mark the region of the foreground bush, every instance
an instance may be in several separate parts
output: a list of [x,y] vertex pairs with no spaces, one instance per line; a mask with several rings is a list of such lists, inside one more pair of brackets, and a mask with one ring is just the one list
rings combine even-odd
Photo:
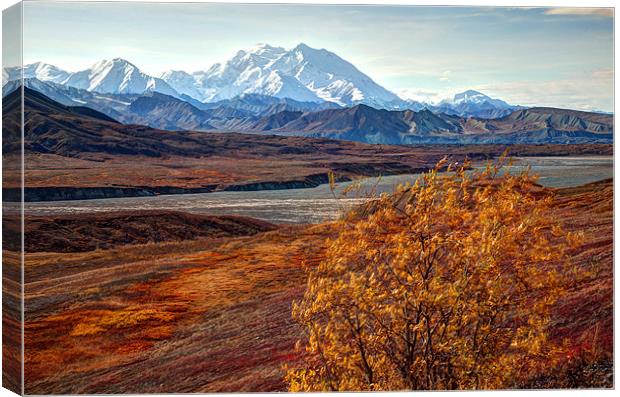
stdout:
[[550,214],[551,196],[535,186],[529,174],[499,176],[498,166],[490,166],[484,171],[467,174],[466,166],[447,173],[439,173],[444,161],[412,186],[400,186],[394,195],[383,195],[372,202],[364,216],[351,216],[341,222],[339,236],[330,242],[324,261],[309,271],[307,290],[302,300],[294,305],[293,316],[307,333],[305,367],[289,369],[287,379],[291,391],[346,390],[457,389],[490,389],[508,387],[520,376],[529,377],[543,366],[551,366],[559,353],[546,336],[550,307],[562,293],[567,277],[556,270],[575,237],[563,230]]

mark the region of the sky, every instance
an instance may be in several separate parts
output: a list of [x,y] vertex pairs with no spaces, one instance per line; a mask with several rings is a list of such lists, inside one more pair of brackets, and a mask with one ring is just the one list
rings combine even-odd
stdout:
[[436,100],[466,89],[474,89],[514,104],[529,106],[552,106],[577,109],[613,111],[613,9],[390,6],[254,5],[179,3],[97,3],[25,2],[24,7],[24,63],[43,61],[70,71],[85,69],[99,60],[119,57],[127,59],[146,73],[157,76],[169,69],[192,71],[208,69],[213,63],[224,61],[241,49],[251,48],[260,42],[291,49],[301,42],[315,48],[324,48],[347,60],[384,87],[402,96],[420,100]]

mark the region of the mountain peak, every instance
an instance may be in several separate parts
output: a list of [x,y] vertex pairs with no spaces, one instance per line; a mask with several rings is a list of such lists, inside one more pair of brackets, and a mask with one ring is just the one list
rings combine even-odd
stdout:
[[302,42],[298,44],[294,49],[303,50],[301,51],[308,50],[315,50],[315,49]]
[[110,65],[118,67],[119,66],[130,66],[136,68],[137,68],[135,65],[125,59],[117,57],[115,58],[109,59],[105,59],[99,62],[98,64],[105,65]]
[[269,56],[273,57],[285,52],[286,50],[282,47],[273,46],[269,44],[265,43],[258,43],[252,47],[242,50],[236,54],[242,56],[250,54],[254,54],[264,56]]
[[453,98],[453,102],[457,103],[463,101],[477,101],[485,99],[490,99],[489,97],[482,93],[478,91],[472,90],[467,90],[459,94],[458,92]]
[[449,114],[463,116],[474,116],[482,118],[494,118],[501,117],[506,115],[516,108],[501,100],[492,98],[476,90],[467,90],[463,92],[455,94],[453,97],[443,100],[436,105],[436,110]]
[[476,90],[469,89],[460,94],[462,95],[466,95],[471,96],[480,95],[487,96]]
[[113,58],[111,59],[103,59],[99,61],[92,65],[90,69],[93,74],[109,73],[113,71],[120,73],[126,73],[140,70],[137,67],[128,61],[122,58]]
[[268,49],[266,50],[273,49],[281,49],[281,47],[275,47],[267,43],[262,43],[256,43],[252,48],[251,46],[250,50],[263,50]]
[[116,94],[141,94],[147,91],[157,91],[169,95],[176,96],[180,95],[164,81],[160,79],[148,75],[144,73],[136,66],[130,62],[122,58],[103,59],[96,63],[89,68],[78,72],[73,73],[62,83],[69,86],[93,92]]
[[69,75],[69,73],[53,65],[39,61],[29,64],[23,66],[23,69],[20,67],[14,68],[11,73],[7,72],[8,81],[20,77],[22,69],[23,71],[23,78],[35,78],[41,81],[51,81],[55,83],[63,83]]
[[313,48],[302,42],[292,49],[291,51],[296,52],[298,52],[302,54],[332,54],[332,53],[325,49],[321,48],[322,49]]
[[160,76],[162,79],[170,76],[174,76],[176,75],[178,76],[191,77],[191,75],[189,73],[182,70],[177,70],[171,69],[163,72]]
[[34,70],[45,70],[45,69],[58,71],[62,70],[57,67],[53,65],[39,61],[24,66],[24,69],[32,68]]

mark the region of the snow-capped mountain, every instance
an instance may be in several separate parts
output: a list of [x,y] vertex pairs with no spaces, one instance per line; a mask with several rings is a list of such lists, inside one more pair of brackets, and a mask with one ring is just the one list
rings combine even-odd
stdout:
[[180,95],[164,81],[141,72],[136,66],[125,60],[120,58],[115,58],[111,60],[103,60],[96,63],[90,68],[71,74],[64,83],[69,86],[95,92],[118,94],[139,94],[151,91],[155,91],[174,96]]
[[[215,64],[206,70],[190,73],[180,70],[164,72],[159,78],[146,74],[133,64],[121,58],[99,61],[89,68],[75,73],[70,73],[52,65],[39,62],[24,66],[24,77],[63,85],[96,93],[120,95],[139,95],[150,92],[157,92],[175,97],[201,109],[203,104],[233,99],[245,95],[258,95],[309,103],[325,103],[346,107],[364,104],[378,109],[419,111],[426,108],[434,112],[467,117],[498,118],[520,108],[473,90],[466,91],[439,102],[423,102],[407,96],[400,97],[379,85],[353,65],[330,51],[312,48],[302,43],[291,49],[261,44],[249,49],[239,51],[226,62]],[[20,78],[20,67],[3,69],[3,85]]]
[[479,105],[487,103],[491,104],[497,107],[510,107],[510,105],[503,101],[499,99],[494,99],[478,91],[472,90],[468,90],[461,93],[457,93],[453,98],[441,100],[440,104],[450,104],[454,106],[457,106],[465,104],[477,104]]
[[[163,80],[146,74],[133,64],[121,58],[115,58],[111,60],[103,60],[96,63],[90,68],[74,73],[70,73],[52,65],[40,62],[24,65],[23,70],[23,78],[28,79],[34,78],[40,81],[60,84],[93,92],[112,94],[141,94],[154,91],[178,97],[178,93]],[[3,84],[20,78],[20,67],[15,67],[3,68]]]
[[202,101],[198,99],[202,97],[200,90],[195,86],[196,82],[194,76],[184,71],[178,70],[171,70],[166,72],[161,75],[161,79],[166,82],[169,86],[174,87],[173,89],[182,95],[185,95],[195,100]]
[[316,50],[302,43],[290,50],[265,44],[260,44],[253,48],[240,51],[225,63],[217,63],[204,72],[197,72],[190,75],[184,72],[172,71],[165,73],[160,77],[180,93],[188,95],[205,102],[209,102],[232,98],[242,94],[254,93],[273,96],[281,98],[285,97],[300,101],[333,102],[343,106],[348,106],[358,103],[363,103],[373,106],[382,107],[391,102],[399,102],[400,98],[376,83],[350,63],[335,54],[324,49]]
[[[63,83],[71,74],[55,66],[41,62],[37,62],[35,63],[28,64],[23,67],[23,78],[26,79],[35,78],[41,81],[50,81],[56,83]],[[3,85],[10,81],[21,79],[20,66],[13,67],[3,68]]]
[[501,117],[519,108],[511,105],[499,99],[495,99],[477,91],[473,90],[468,90],[441,101],[436,105],[431,108],[435,111],[448,114],[462,116],[472,116],[486,118],[494,118]]

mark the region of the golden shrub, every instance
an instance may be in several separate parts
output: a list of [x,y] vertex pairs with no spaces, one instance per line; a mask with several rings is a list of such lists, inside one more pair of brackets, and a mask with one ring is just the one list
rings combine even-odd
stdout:
[[508,387],[515,377],[550,363],[557,355],[556,347],[546,338],[550,307],[563,292],[562,275],[557,269],[575,236],[565,232],[550,214],[553,195],[535,186],[528,172],[517,175],[501,174],[499,164],[490,164],[484,171],[466,172],[467,164],[449,172],[437,172],[447,165],[445,159],[412,186],[400,186],[393,195],[382,195],[370,203],[366,214],[350,216],[340,222],[339,236],[329,243],[325,259],[317,267],[309,269],[307,290],[302,300],[294,304],[293,316],[306,332],[307,338],[303,343],[307,358],[304,367],[289,369],[286,377],[291,391],[348,390],[456,389],[488,389]]

